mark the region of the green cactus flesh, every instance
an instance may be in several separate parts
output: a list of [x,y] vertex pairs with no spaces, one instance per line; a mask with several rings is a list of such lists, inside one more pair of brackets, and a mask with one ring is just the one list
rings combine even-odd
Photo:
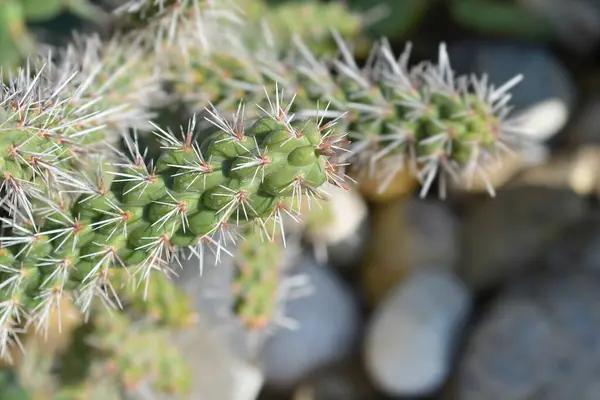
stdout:
[[164,149],[156,163],[145,161],[135,138],[126,140],[129,155],[116,150],[111,157],[104,151],[97,154],[86,144],[96,129],[79,136],[75,125],[64,127],[54,122],[55,115],[38,107],[38,101],[16,111],[10,108],[12,103],[4,102],[2,144],[5,150],[0,157],[0,174],[3,178],[3,201],[7,216],[2,219],[3,226],[0,280],[2,301],[10,305],[1,310],[7,325],[0,328],[13,330],[25,314],[41,321],[63,293],[73,294],[86,309],[93,298],[111,296],[110,271],[115,268],[126,269],[138,286],[148,281],[154,269],[168,274],[171,264],[178,262],[182,249],[196,249],[206,244],[219,247],[231,225],[253,223],[269,233],[268,225],[281,224],[284,213],[299,213],[301,201],[321,196],[320,186],[327,182],[341,182],[331,157],[345,145],[344,136],[336,133],[334,123],[323,125],[314,120],[294,120],[280,104],[278,95],[271,110],[249,126],[242,120],[244,107],[240,107],[232,124],[212,110],[208,119],[217,130],[200,143],[194,141],[195,117],[181,141],[171,132],[156,128]]
[[[442,197],[448,182],[470,183],[474,178],[488,181],[489,166],[519,144],[522,129],[510,116],[510,89],[522,79],[519,75],[496,88],[486,77],[458,76],[452,70],[445,45],[440,46],[438,62],[425,61],[409,66],[410,46],[399,57],[395,55],[389,43],[384,40],[375,45],[364,66],[360,66],[339,34],[335,36],[342,57],[336,61],[327,56],[319,59],[309,45],[297,37],[282,55],[269,45],[269,38],[265,37],[262,47],[248,42],[243,35],[245,31],[228,27],[213,29],[210,24],[205,33],[208,45],[198,46],[196,41],[187,40],[196,28],[193,23],[181,27],[178,45],[165,48],[165,79],[171,82],[175,92],[196,111],[213,102],[221,110],[234,110],[236,97],[250,98],[262,105],[266,104],[264,87],[271,89],[278,85],[296,94],[294,114],[313,115],[308,105],[318,101],[329,104],[327,116],[333,118],[344,114],[343,124],[353,145],[342,162],[348,162],[358,181],[365,177],[379,181],[379,190],[384,191],[399,171],[406,169],[422,183],[421,196],[427,195],[435,180],[439,182]],[[195,88],[199,86],[205,89],[199,94]],[[495,189],[488,184],[488,189],[492,195]]]
[[283,257],[283,250],[281,239],[265,243],[261,238],[261,232],[256,230],[246,235],[246,240],[239,245],[236,252],[235,263],[236,268],[233,283],[234,302],[233,307],[233,313],[249,330],[264,330],[273,320],[278,306],[278,294],[280,286],[280,276]]

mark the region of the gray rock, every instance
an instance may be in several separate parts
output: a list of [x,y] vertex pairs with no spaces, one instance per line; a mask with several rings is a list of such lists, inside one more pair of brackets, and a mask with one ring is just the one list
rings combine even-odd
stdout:
[[389,295],[375,312],[369,324],[365,342],[364,352],[367,371],[378,388],[391,395],[426,395],[438,389],[444,382],[450,371],[450,366],[454,353],[457,336],[467,319],[470,308],[470,294],[464,285],[455,277],[449,273],[438,271],[428,271],[415,274],[402,283]]
[[323,210],[316,211],[324,214],[325,219],[318,219],[307,225],[304,235],[313,246],[316,257],[320,262],[344,269],[356,266],[363,253],[370,230],[368,209],[364,199],[360,195],[358,188],[354,187],[348,190],[329,184],[323,186],[327,194],[327,200],[321,202]]
[[410,251],[411,257],[410,264],[417,270],[431,266],[444,266],[450,270],[454,269],[459,259],[460,241],[460,224],[456,216],[444,201],[435,200],[409,199],[407,203],[404,216],[411,236]]
[[497,198],[488,199],[469,210],[465,218],[463,232],[461,259],[459,266],[459,273],[469,285],[478,290],[484,290],[496,285],[515,275],[535,266],[536,258],[541,256],[551,243],[561,235],[565,228],[582,219],[588,209],[585,200],[569,190],[539,187],[522,186],[499,191]]
[[173,341],[192,370],[192,390],[187,399],[191,400],[206,399],[255,400],[262,386],[264,378],[259,368],[238,357],[231,349],[228,339],[205,318],[200,314],[199,324],[193,328],[185,330],[177,334]]
[[549,248],[545,261],[546,266],[550,269],[560,271],[575,269],[595,271],[600,272],[600,210],[591,213],[584,220],[565,231]]
[[346,358],[353,350],[359,333],[360,319],[357,301],[351,291],[343,285],[332,269],[325,265],[318,265],[306,258],[293,271],[308,277],[312,291],[311,295],[289,301],[286,305],[285,315],[297,322],[297,329],[279,329],[266,342],[260,354],[260,361],[267,383],[273,387],[281,389],[291,389],[305,376],[316,369]]
[[570,117],[577,96],[574,84],[566,70],[548,50],[541,46],[512,42],[463,41],[451,46],[449,51],[454,68],[461,73],[475,73],[478,77],[486,73],[497,88],[517,75],[522,74],[524,80],[511,90],[512,96],[511,103],[515,108],[522,126],[527,132],[526,137],[536,142],[545,141],[559,132],[565,125]]
[[462,400],[527,400],[534,399],[554,400],[577,399],[591,400],[599,398],[598,383],[600,376],[600,278],[597,273],[570,271],[562,271],[531,276],[527,280],[516,283],[497,298],[489,311],[474,330],[460,366],[458,381],[458,397]]

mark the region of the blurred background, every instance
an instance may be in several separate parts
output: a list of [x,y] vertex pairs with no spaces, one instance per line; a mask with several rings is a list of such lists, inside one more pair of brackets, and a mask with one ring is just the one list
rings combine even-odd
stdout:
[[[365,184],[349,192],[331,191],[331,208],[326,218],[316,214],[293,233],[283,256],[290,267],[282,289],[284,305],[273,329],[265,332],[237,323],[226,311],[232,301],[231,281],[236,258],[226,257],[218,267],[206,267],[200,278],[195,260],[176,280],[179,289],[188,295],[198,316],[194,326],[173,339],[191,367],[192,394],[164,398],[249,400],[256,399],[330,400],[391,399],[472,400],[600,400],[600,90],[600,0],[322,0],[333,8],[329,12],[302,13],[317,1],[239,0],[251,19],[265,17],[284,38],[288,29],[314,39],[318,53],[337,52],[329,30],[336,29],[350,42],[358,62],[364,62],[374,41],[386,36],[398,55],[410,42],[412,60],[437,59],[440,43],[446,43],[456,73],[486,75],[498,85],[521,73],[524,79],[513,91],[511,102],[529,136],[530,145],[507,158],[489,176],[497,190],[494,198],[487,193],[485,182],[477,182],[470,188],[456,188],[443,201],[434,193],[423,198],[408,178],[399,177],[384,195]],[[0,59],[5,73],[23,63],[28,53],[50,46],[64,46],[72,40],[73,32],[109,34],[115,25],[110,13],[119,1],[45,0],[0,0]],[[34,364],[24,362],[8,369],[0,400],[55,397],[8,397],[8,387],[20,379],[43,392]],[[185,119],[168,112],[158,120],[176,127]],[[9,9],[14,2],[26,5],[17,14]],[[128,398],[124,393],[106,395],[105,399]],[[133,398],[163,398],[137,392]],[[153,346],[151,338],[136,351]]]

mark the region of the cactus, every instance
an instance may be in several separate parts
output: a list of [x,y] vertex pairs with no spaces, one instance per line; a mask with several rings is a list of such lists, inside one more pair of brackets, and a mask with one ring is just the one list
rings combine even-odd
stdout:
[[[511,134],[517,131],[508,119],[508,91],[521,77],[495,89],[485,78],[455,77],[443,45],[437,61],[409,66],[408,50],[397,59],[385,40],[378,43],[364,66],[360,68],[340,34],[332,36],[342,57],[338,60],[318,46],[321,36],[297,35],[278,44],[272,30],[252,19],[245,21],[230,4],[196,0],[136,0],[125,3],[118,34],[107,41],[98,36],[76,37],[70,46],[46,58],[34,57],[2,86],[0,97],[0,357],[6,357],[30,326],[47,333],[50,315],[65,298],[80,307],[95,332],[95,346],[111,360],[108,368],[116,374],[101,379],[115,392],[101,394],[94,382],[106,373],[106,359],[92,363],[91,380],[63,385],[63,398],[109,397],[130,385],[153,380],[163,390],[183,390],[187,380],[177,381],[180,363],[166,346],[137,365],[136,354],[174,327],[180,328],[194,321],[189,305],[183,304],[176,289],[163,279],[172,274],[183,256],[196,255],[202,261],[205,250],[219,254],[228,243],[240,240],[233,289],[236,300],[233,312],[249,329],[262,330],[274,320],[281,287],[282,228],[287,217],[297,220],[305,203],[326,197],[325,183],[345,188],[345,166],[360,182],[366,177],[377,180],[382,191],[400,170],[410,171],[422,184],[421,195],[426,195],[438,177],[443,196],[447,179],[466,179],[485,172],[486,164],[513,145]],[[154,109],[175,100],[184,100],[194,115],[180,136],[152,121]],[[154,140],[160,144],[160,154],[152,159],[140,142]],[[291,9],[272,9],[269,20],[273,26]],[[111,319],[100,303],[119,310]],[[285,102],[283,93],[295,95]],[[154,131],[153,140],[144,133]]]
[[[320,61],[301,40],[295,40],[296,48],[285,55],[279,57],[266,40],[263,48],[255,49],[245,44],[239,34],[233,32],[214,36],[215,47],[231,49],[227,54],[221,52],[216,55],[186,47],[186,41],[170,49],[165,75],[171,81],[178,96],[187,100],[194,111],[213,101],[219,109],[231,109],[235,97],[251,98],[261,105],[266,101],[262,88],[280,84],[297,94],[294,112],[303,115],[312,115],[306,106],[320,101],[329,103],[327,116],[334,118],[343,115],[352,145],[343,162],[351,163],[359,181],[374,177],[379,183],[379,190],[383,192],[399,172],[408,169],[422,184],[421,196],[428,193],[435,179],[439,178],[440,195],[445,196],[448,180],[460,180],[467,183],[475,177],[486,179],[486,168],[504,152],[519,144],[517,138],[519,131],[515,123],[508,119],[510,90],[522,77],[516,77],[498,88],[489,84],[486,77],[458,77],[453,73],[445,46],[440,46],[438,63],[425,62],[409,66],[410,45],[398,59],[385,39],[375,46],[364,67],[359,67],[346,44],[339,35],[335,36],[341,52],[341,59]],[[189,89],[203,84],[208,89],[199,95]],[[495,190],[490,184],[487,188],[492,196]],[[328,62],[334,66],[333,71],[327,67]],[[231,44],[221,43],[226,37]]]
[[280,285],[283,256],[281,237],[277,236],[275,241],[264,242],[260,230],[255,229],[247,234],[244,241],[240,243],[236,252],[235,264],[236,268],[233,283],[234,305],[233,313],[249,330],[262,330],[269,326],[275,316],[278,305],[278,294]]
[[177,330],[185,328],[196,320],[188,298],[176,288],[172,282],[163,275],[152,275],[148,298],[144,301],[140,292],[132,290],[125,270],[113,270],[109,279],[119,295],[124,308],[117,312],[97,305],[92,307],[88,320],[74,331],[67,347],[48,352],[46,342],[38,337],[30,337],[25,346],[27,357],[17,365],[12,374],[7,369],[0,376],[5,381],[0,383],[0,390],[4,399],[5,393],[25,398],[46,398],[75,400],[79,399],[128,398],[125,394],[146,393],[162,393],[180,398],[189,391],[191,382],[189,368],[170,339]]
[[[341,3],[324,3],[312,0],[300,3],[290,2],[275,4],[267,0],[257,0],[217,1],[199,0],[146,1],[134,0],[117,5],[114,9],[114,13],[119,16],[122,29],[147,29],[148,21],[170,31],[166,32],[159,29],[161,35],[167,34],[171,40],[175,37],[182,21],[194,19],[201,15],[204,20],[209,14],[211,18],[218,18],[221,25],[229,25],[238,26],[241,21],[251,22],[252,30],[247,30],[247,37],[260,40],[260,23],[266,23],[282,47],[288,43],[292,35],[298,35],[318,48],[321,54],[335,49],[328,33],[333,29],[346,38],[357,37],[364,24],[361,15],[350,11]],[[309,25],[302,22],[308,20],[312,21]]]
[[[7,231],[2,237],[3,298],[5,306],[2,311],[3,355],[11,335],[27,314],[42,329],[49,313],[64,292],[73,293],[84,312],[88,311],[94,297],[106,298],[112,295],[112,285],[107,279],[110,268],[127,268],[138,284],[143,283],[147,295],[149,278],[154,269],[169,274],[170,264],[177,262],[181,249],[188,248],[197,253],[205,244],[219,246],[229,225],[254,221],[268,234],[267,224],[281,224],[283,214],[299,212],[302,200],[320,196],[319,187],[326,182],[344,184],[331,157],[345,144],[343,136],[335,131],[335,121],[322,125],[319,120],[293,120],[279,92],[264,116],[248,127],[244,119],[245,106],[241,102],[232,124],[212,109],[210,121],[217,130],[200,144],[193,142],[196,120],[192,119],[181,140],[169,131],[156,127],[164,151],[156,163],[146,161],[135,136],[126,140],[129,154],[102,145],[103,130],[85,118],[79,125],[63,122],[74,113],[68,102],[61,102],[64,108],[47,107],[56,96],[36,87],[45,83],[39,75],[24,87],[17,87],[2,103],[5,152],[1,164],[7,217],[2,219]],[[29,98],[32,93],[41,98]]]

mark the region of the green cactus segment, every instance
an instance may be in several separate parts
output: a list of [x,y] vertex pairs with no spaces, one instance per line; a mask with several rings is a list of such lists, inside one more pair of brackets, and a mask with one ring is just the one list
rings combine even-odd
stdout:
[[19,365],[13,366],[13,370],[0,370],[0,391],[3,399],[23,400],[41,398],[50,398],[60,400],[114,399],[127,399],[132,394],[143,390],[151,392],[155,395],[164,395],[182,398],[189,394],[192,383],[191,369],[177,347],[172,344],[171,336],[177,331],[164,326],[140,323],[138,319],[133,321],[127,313],[111,313],[104,309],[94,310],[93,316],[87,325],[80,327],[73,333],[69,347],[59,352],[43,352],[39,350],[45,343],[43,337],[26,342],[27,360]]
[[264,330],[273,320],[279,304],[278,299],[278,294],[281,282],[280,273],[283,256],[283,249],[281,241],[264,242],[261,238],[260,231],[256,230],[245,236],[246,240],[239,245],[236,252],[235,263],[236,269],[233,284],[234,301],[233,306],[233,313],[249,330]]
[[[28,314],[43,327],[45,317],[64,293],[71,293],[86,313],[95,299],[116,305],[120,304],[114,288],[119,287],[111,278],[114,271],[123,271],[135,289],[142,286],[141,297],[168,296],[169,291],[153,281],[154,272],[170,273],[172,264],[179,262],[181,250],[188,248],[197,254],[207,244],[218,249],[230,235],[231,225],[251,224],[261,227],[263,236],[271,239],[272,227],[283,224],[283,213],[300,213],[301,202],[319,197],[322,183],[341,181],[329,159],[345,144],[344,135],[336,133],[333,124],[322,126],[313,120],[293,121],[279,104],[280,95],[271,112],[249,125],[242,120],[242,106],[232,125],[212,110],[210,122],[218,129],[199,144],[194,142],[195,118],[183,140],[157,127],[157,135],[165,148],[157,162],[145,162],[135,140],[126,139],[130,154],[115,153],[113,160],[86,155],[86,163],[77,163],[71,158],[54,158],[23,148],[42,147],[49,139],[58,154],[73,148],[73,143],[33,134],[17,122],[12,124],[5,142],[7,151],[0,159],[0,175],[7,193],[4,203],[9,216],[1,220],[4,229],[0,271],[0,299],[15,306],[4,310],[5,321],[18,325]],[[171,302],[164,298],[152,303],[159,307],[146,311],[152,314],[162,313],[160,304]]]
[[[67,330],[70,337],[59,346],[41,336],[28,335],[23,344],[27,357],[21,359],[8,370],[0,369],[0,391],[3,399],[22,399],[46,398],[70,400],[102,399],[126,399],[132,393],[141,390],[151,391],[155,395],[164,395],[182,398],[189,393],[192,382],[189,366],[172,339],[181,329],[188,328],[197,321],[190,298],[185,294],[165,275],[154,274],[150,279],[147,300],[143,299],[142,293],[133,289],[125,269],[112,269],[109,278],[121,301],[123,308],[119,310],[109,310],[99,304],[91,308],[87,319],[71,325]],[[0,255],[5,264],[9,253],[3,250]],[[64,302],[67,307],[65,311],[69,314],[71,304]]]
[[121,301],[127,304],[127,312],[135,319],[150,319],[154,324],[174,328],[186,328],[196,323],[197,317],[189,297],[177,287],[173,281],[163,274],[152,274],[148,286],[148,290],[146,294],[138,290],[131,284],[127,270],[123,269],[113,269],[110,278],[111,284],[118,290]]
[[184,395],[190,390],[192,381],[191,372],[176,347],[168,341],[168,335],[172,333],[162,328],[154,326],[136,326],[124,315],[103,311],[97,314],[93,321],[94,331],[89,339],[97,350],[108,355],[100,360],[104,366],[105,371],[116,380],[118,386],[126,391],[134,391],[148,385],[155,391],[179,397]]
[[[379,190],[385,191],[398,173],[407,168],[422,184],[421,196],[426,196],[437,180],[442,197],[449,182],[467,183],[475,179],[487,181],[488,167],[513,146],[519,144],[515,137],[520,127],[508,118],[510,108],[510,90],[522,77],[517,77],[496,88],[484,78],[457,76],[452,71],[445,45],[440,46],[438,61],[409,65],[410,47],[397,58],[386,40],[376,44],[365,65],[360,68],[340,35],[335,35],[341,59],[319,58],[309,44],[297,37],[283,54],[271,47],[268,36],[259,46],[242,36],[248,30],[237,30],[227,27],[217,29],[207,28],[206,37],[211,50],[189,44],[185,39],[196,26],[182,27],[180,47],[169,47],[165,77],[171,82],[177,95],[186,101],[194,111],[202,109],[209,101],[221,110],[235,110],[236,104],[230,100],[242,95],[268,108],[266,96],[277,84],[297,94],[292,112],[301,115],[313,115],[307,106],[318,101],[329,106],[327,119],[343,115],[352,145],[351,150],[340,162],[351,164],[350,169],[359,181],[365,178],[379,182]],[[298,149],[290,160],[297,166],[307,160]],[[232,45],[221,43],[224,36],[231,38]],[[204,89],[200,92],[194,89],[200,85]],[[270,141],[276,142],[279,138],[271,136]],[[495,190],[490,185],[489,192],[493,195]]]

